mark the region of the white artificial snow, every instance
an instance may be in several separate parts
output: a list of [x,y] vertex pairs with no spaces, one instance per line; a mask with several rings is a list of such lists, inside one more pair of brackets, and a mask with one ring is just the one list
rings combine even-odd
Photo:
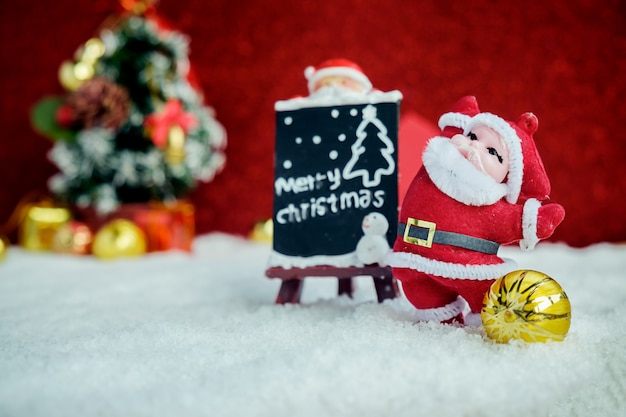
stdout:
[[286,268],[303,268],[324,265],[330,265],[338,267],[347,267],[359,265],[356,255],[356,251],[338,255],[327,255],[299,256],[285,255],[276,251],[272,251],[268,257],[268,266]]
[[274,305],[280,281],[263,277],[271,247],[218,233],[196,239],[193,254],[173,252],[150,254],[141,258],[106,262],[94,258],[28,252],[13,246],[0,264],[0,416],[95,416],[456,416],[491,416],[612,417],[626,414],[626,246],[603,244],[576,250],[561,244],[540,244],[532,253],[505,247],[501,255],[518,260],[520,268],[541,270],[564,286],[572,305],[572,324],[568,337],[562,343],[498,345],[487,339],[480,327],[462,328],[431,323],[415,323],[411,306],[402,298],[377,304],[371,279],[359,277],[354,299],[335,296],[336,280],[328,278],[306,279],[301,305]]
[[[275,103],[275,111],[281,111],[296,110],[306,108],[331,106],[356,104],[374,104],[388,102],[399,102],[402,98],[402,94],[396,90],[385,92],[376,90],[368,93],[358,93],[338,95],[314,95],[294,98],[286,100],[280,100]],[[359,113],[356,113],[352,116],[355,116]]]

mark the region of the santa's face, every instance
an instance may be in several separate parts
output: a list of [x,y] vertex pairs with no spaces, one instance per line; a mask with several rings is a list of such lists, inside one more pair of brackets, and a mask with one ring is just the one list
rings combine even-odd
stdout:
[[451,140],[461,154],[479,170],[488,175],[499,183],[503,182],[506,177],[509,170],[509,153],[505,143],[500,135],[492,129],[485,125],[478,125],[473,127],[467,136],[460,134],[454,135]]
[[333,75],[324,77],[315,83],[314,92],[325,89],[328,90],[335,89],[333,90],[356,92],[364,92],[364,86],[358,82],[348,77],[342,76],[337,76]]

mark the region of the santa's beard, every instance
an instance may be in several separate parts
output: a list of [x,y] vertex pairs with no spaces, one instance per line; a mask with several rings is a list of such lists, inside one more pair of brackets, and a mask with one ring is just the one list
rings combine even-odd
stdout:
[[451,138],[451,141],[458,150],[466,153],[464,158],[474,165],[478,170],[488,175],[488,174],[484,166],[480,152],[475,148],[462,140],[457,140],[460,136],[456,135]]
[[480,206],[493,204],[503,198],[507,192],[507,184],[499,183],[490,176],[482,172],[473,164],[465,158],[448,138],[438,136],[431,139],[428,143],[422,157],[423,164],[430,178],[440,191],[463,204],[475,206]]

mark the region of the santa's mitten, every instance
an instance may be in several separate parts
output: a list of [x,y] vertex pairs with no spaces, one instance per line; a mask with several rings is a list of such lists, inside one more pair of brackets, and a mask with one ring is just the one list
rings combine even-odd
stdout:
[[565,214],[564,208],[560,204],[550,203],[540,207],[538,212],[537,227],[537,236],[541,239],[545,239],[551,236],[558,225],[563,221]]
[[565,214],[565,210],[561,205],[554,203],[543,205],[537,199],[530,199],[525,202],[524,206],[522,222],[522,228],[523,238],[520,242],[520,247],[525,250],[532,250],[538,242],[551,236],[558,225],[563,221]]

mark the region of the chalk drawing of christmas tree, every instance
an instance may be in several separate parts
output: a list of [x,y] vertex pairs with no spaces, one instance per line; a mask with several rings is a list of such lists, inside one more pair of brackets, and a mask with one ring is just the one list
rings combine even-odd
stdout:
[[[387,134],[387,128],[377,117],[377,112],[375,106],[369,105],[362,110],[362,120],[356,131],[357,139],[351,147],[352,157],[345,166],[343,170],[343,178],[347,180],[361,176],[362,180],[363,186],[368,188],[378,186],[381,181],[381,177],[394,173],[395,169],[395,162],[392,156],[395,150],[393,143]],[[369,147],[370,149],[369,155],[374,147],[379,148],[380,158],[368,158],[367,161],[361,161],[362,156]]]

